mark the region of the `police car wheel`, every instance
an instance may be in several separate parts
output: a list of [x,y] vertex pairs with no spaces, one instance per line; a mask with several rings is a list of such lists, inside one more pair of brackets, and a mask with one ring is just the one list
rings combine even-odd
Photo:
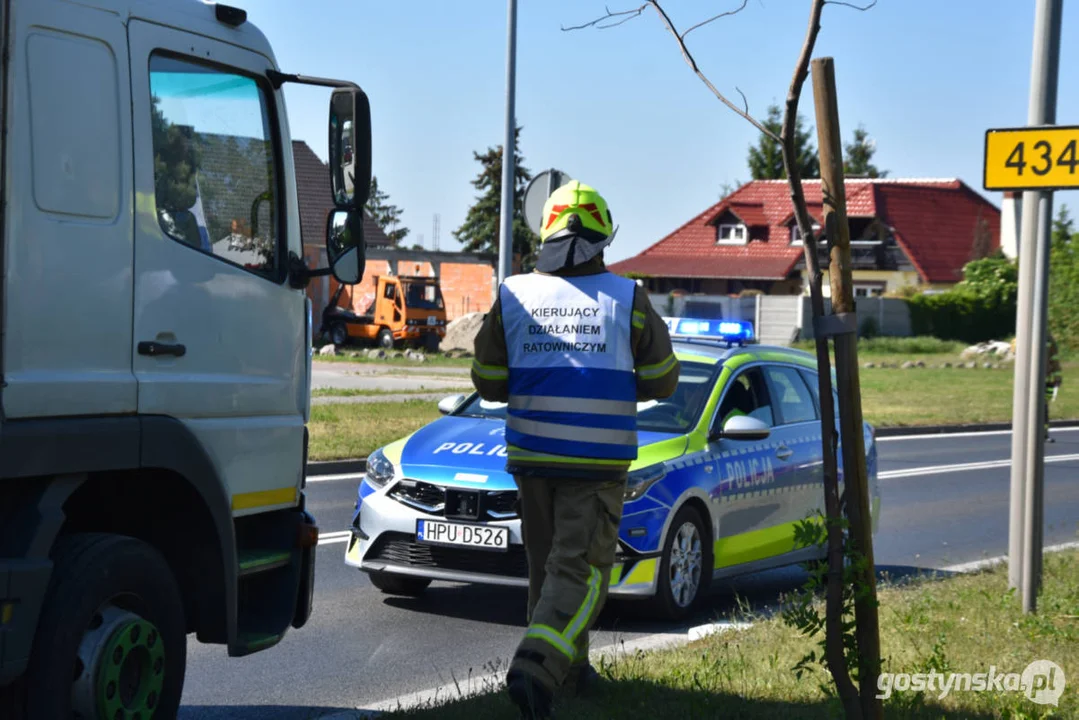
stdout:
[[711,542],[700,514],[694,507],[686,505],[681,508],[670,525],[661,558],[657,591],[652,600],[653,610],[661,617],[671,620],[682,620],[696,610],[706,596],[710,583],[713,564]]
[[372,584],[386,594],[406,596],[420,596],[431,583],[430,579],[410,577],[382,572],[368,572]]

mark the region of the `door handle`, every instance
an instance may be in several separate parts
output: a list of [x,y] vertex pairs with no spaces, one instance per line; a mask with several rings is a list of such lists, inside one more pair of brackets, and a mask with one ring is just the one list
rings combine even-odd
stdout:
[[789,459],[793,455],[793,451],[785,446],[780,446],[776,451],[776,455],[778,459],[785,461]]
[[156,356],[169,355],[180,357],[186,353],[186,347],[182,344],[177,344],[162,343],[154,341],[143,341],[138,343],[137,350],[140,355]]

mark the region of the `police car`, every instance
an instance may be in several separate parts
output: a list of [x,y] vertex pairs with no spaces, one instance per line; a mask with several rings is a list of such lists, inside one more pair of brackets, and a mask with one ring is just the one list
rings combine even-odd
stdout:
[[[678,386],[671,398],[638,404],[639,455],[630,468],[616,562],[611,575],[609,596],[649,600],[658,616],[680,620],[696,608],[713,582],[730,576],[802,562],[818,556],[819,550],[795,547],[795,524],[824,507],[818,383],[814,356],[795,349],[754,344],[750,323],[679,318],[667,320],[681,368]],[[433,580],[527,586],[528,573],[512,476],[505,473],[505,404],[485,402],[475,393],[447,398],[439,406],[445,416],[371,454],[360,488],[344,562],[369,574],[373,584],[390,594],[419,595]],[[864,433],[874,531],[879,511],[875,430],[866,423]]]

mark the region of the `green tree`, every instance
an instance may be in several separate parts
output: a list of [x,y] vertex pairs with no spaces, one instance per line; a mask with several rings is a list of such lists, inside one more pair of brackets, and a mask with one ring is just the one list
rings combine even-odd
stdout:
[[200,163],[199,149],[191,126],[182,126],[170,123],[164,116],[159,106],[160,100],[156,96],[152,99],[151,116],[155,172],[155,194],[158,211],[170,214],[186,211],[194,205],[196,198],[195,172]]
[[[768,135],[761,133],[756,146],[749,147],[747,160],[752,179],[786,179],[787,175],[783,163],[781,145]],[[804,179],[819,177],[819,159],[810,137],[810,131],[804,128],[804,118],[800,113],[796,118],[794,134],[795,147],[800,176]],[[778,105],[773,104],[768,109],[768,116],[761,124],[778,137],[782,133],[782,111]]]
[[[498,253],[500,238],[500,228],[502,164],[503,147],[500,145],[494,148],[488,147],[484,153],[473,152],[474,158],[482,167],[472,184],[481,193],[470,208],[462,225],[452,233],[468,252]],[[527,225],[523,217],[523,192],[531,176],[529,171],[523,164],[523,158],[519,150],[520,125],[515,130],[515,182],[512,247],[514,253],[520,255],[524,271],[529,271],[534,263],[534,257],[540,239]]]
[[1079,350],[1079,233],[1075,232],[1074,223],[1066,206],[1062,205],[1053,224],[1050,254],[1050,273],[1048,293],[1048,314],[1049,328],[1061,349]]
[[887,177],[889,171],[880,171],[871,161],[875,151],[875,142],[870,138],[867,130],[860,124],[853,132],[853,141],[844,147],[844,172],[846,176],[855,176],[873,178],[882,178]]
[[389,203],[389,195],[378,187],[377,176],[372,175],[369,196],[365,209],[396,247],[411,231],[400,223],[400,219],[403,213],[403,209]]

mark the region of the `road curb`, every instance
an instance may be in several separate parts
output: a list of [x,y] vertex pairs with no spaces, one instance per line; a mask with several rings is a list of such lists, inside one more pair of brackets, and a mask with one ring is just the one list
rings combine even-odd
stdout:
[[[1009,430],[1013,427],[1010,423],[991,423],[977,424],[882,427],[876,429],[876,437],[900,437],[910,435],[919,435],[991,432]],[[358,458],[330,461],[312,462],[307,465],[307,476],[317,476],[343,474],[363,474],[366,470],[366,458]],[[1070,428],[1079,427],[1079,419],[1075,420],[1050,421],[1050,428]]]
[[363,474],[366,470],[366,458],[313,462],[307,464],[306,471],[307,476],[312,477],[328,475],[347,474]]

